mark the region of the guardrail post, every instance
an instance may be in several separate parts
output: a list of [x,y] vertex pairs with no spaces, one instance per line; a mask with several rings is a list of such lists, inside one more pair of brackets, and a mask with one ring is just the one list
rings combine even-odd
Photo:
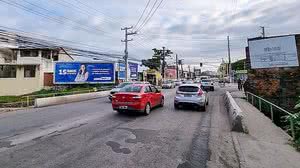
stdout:
[[292,118],[290,118],[290,120],[291,132],[293,140],[295,140],[295,136],[294,123]]
[[271,116],[272,122],[274,122],[273,110],[273,106],[271,104],[270,106]]
[[27,103],[27,107],[29,107],[30,106],[29,101],[29,96],[27,96],[26,99]]
[[247,102],[249,102],[249,93],[247,91],[246,94]]
[[262,105],[261,102],[262,104],[260,97],[259,100],[259,110],[262,111]]
[[254,105],[254,96],[252,94],[252,105]]

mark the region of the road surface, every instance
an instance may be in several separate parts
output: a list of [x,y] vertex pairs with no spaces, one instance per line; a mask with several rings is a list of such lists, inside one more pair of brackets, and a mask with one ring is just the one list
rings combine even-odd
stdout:
[[175,110],[173,106],[173,99],[175,95],[175,89],[164,90],[165,96],[165,107],[154,109],[151,114],[147,116],[136,114],[119,114],[113,111],[110,102],[105,98],[43,108],[22,110],[8,113],[0,114],[0,162],[1,168],[32,168],[37,167],[50,168],[93,168],[97,167],[112,168],[138,168],[142,167],[153,168],[169,168],[173,167],[183,168],[198,167],[196,168],[206,167],[206,164],[210,157],[209,143],[212,113],[220,109],[224,109],[223,104],[219,103],[224,90],[217,88],[215,92],[209,92],[209,105],[205,113],[190,109]]

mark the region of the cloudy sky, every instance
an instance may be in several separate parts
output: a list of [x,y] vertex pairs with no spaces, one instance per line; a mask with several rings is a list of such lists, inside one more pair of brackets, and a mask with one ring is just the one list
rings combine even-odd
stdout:
[[[232,60],[234,61],[245,57],[244,48],[246,46],[247,38],[256,37],[261,35],[260,26],[266,26],[266,36],[300,33],[300,19],[299,14],[300,4],[300,0],[211,0],[207,1],[193,0],[163,0],[160,6],[149,21],[143,27],[144,20],[154,5],[153,12],[162,0],[42,0],[0,0],[0,29],[5,27],[48,36],[60,39],[68,40],[67,45],[87,49],[119,54],[123,54],[124,44],[120,42],[124,37],[124,33],[120,28],[126,26],[135,26],[134,30],[139,30],[138,34],[131,37],[135,40],[129,43],[129,56],[133,58],[140,59],[150,58],[152,54],[152,48],[160,48],[164,46],[178,54],[180,59],[184,59],[185,64],[197,65],[203,61],[206,69],[215,70],[223,58],[227,61],[227,35],[231,36]],[[149,3],[144,15],[137,26],[136,25],[148,1]]]

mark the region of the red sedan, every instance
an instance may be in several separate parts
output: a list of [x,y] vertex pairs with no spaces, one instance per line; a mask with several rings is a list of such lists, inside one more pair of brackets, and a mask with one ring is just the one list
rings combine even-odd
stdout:
[[126,111],[135,111],[142,112],[148,115],[153,107],[160,106],[162,107],[164,104],[164,97],[162,93],[154,86],[149,84],[133,84],[127,86],[123,88],[117,93],[112,97],[112,108],[117,111],[119,112]]

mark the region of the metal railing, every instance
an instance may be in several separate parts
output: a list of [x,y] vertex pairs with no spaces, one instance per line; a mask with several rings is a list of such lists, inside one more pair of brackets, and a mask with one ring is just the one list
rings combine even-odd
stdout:
[[294,129],[295,124],[293,120],[293,118],[296,118],[296,116],[290,112],[282,108],[267,100],[261,97],[249,92],[245,92],[248,103],[251,96],[251,104],[255,106],[254,102],[254,98],[257,98],[258,100],[258,108],[262,113],[262,102],[264,102],[268,104],[270,110],[271,118],[272,122],[274,122],[274,109],[277,109],[282,112],[289,116],[290,116],[289,121],[291,133],[292,138],[295,140],[295,127]]
[[60,96],[73,95],[78,94],[89,93],[103,91],[111,89],[110,87],[103,87],[103,88],[80,90],[81,91],[63,92],[59,92],[43,94],[32,95],[22,96],[20,100],[22,101],[11,102],[5,103],[0,103],[0,108],[20,107],[29,107],[34,105],[35,99],[39,98],[54,97]]

